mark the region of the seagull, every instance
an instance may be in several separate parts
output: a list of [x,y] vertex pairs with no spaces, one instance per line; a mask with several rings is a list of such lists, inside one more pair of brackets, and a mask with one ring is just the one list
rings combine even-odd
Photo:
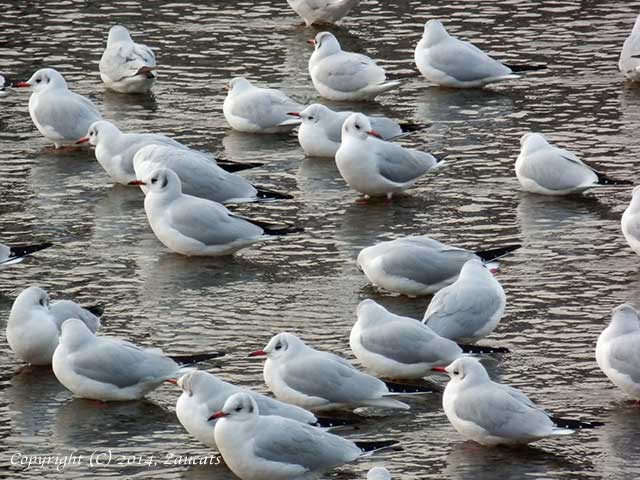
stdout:
[[319,32],[315,38],[308,41],[315,49],[309,60],[309,72],[314,86],[321,96],[330,100],[344,101],[372,100],[378,95],[400,86],[400,81],[386,81],[386,71],[377,65],[375,61],[365,55],[342,51],[340,44],[334,35],[329,32]]
[[463,354],[463,349],[451,340],[441,337],[429,327],[413,319],[393,314],[372,300],[366,299],[359,304],[356,311],[358,319],[352,328],[349,341],[351,349],[361,364],[376,375],[384,378],[403,379],[421,378],[430,375],[432,367],[448,365]]
[[312,410],[323,410],[360,407],[364,406],[399,409],[409,409],[409,405],[387,397],[394,395],[383,381],[359,371],[345,359],[331,353],[316,350],[308,346],[300,339],[291,333],[283,332],[273,337],[264,349],[253,352],[249,356],[267,356],[263,371],[265,382],[279,400]]
[[177,381],[177,385],[183,390],[176,404],[176,413],[179,421],[190,434],[205,445],[213,448],[217,448],[214,435],[215,422],[209,421],[211,412],[221,410],[229,397],[235,393],[244,392],[252,397],[260,409],[261,415],[277,415],[315,426],[319,421],[314,414],[304,409],[240,387],[224,381],[212,374],[201,370],[194,370],[181,376]]
[[63,76],[56,70],[49,68],[44,68],[35,72],[27,82],[18,82],[13,85],[18,88],[32,87],[33,91],[29,100],[29,112],[33,122],[42,135],[53,142],[57,149],[66,144],[72,143],[85,134],[92,123],[101,119],[101,115],[93,103],[88,99],[69,90]]
[[264,240],[270,236],[279,236],[302,231],[296,228],[275,228],[267,224],[236,216],[219,203],[189,195],[183,193],[180,178],[173,170],[166,168],[155,169],[145,180],[136,180],[130,184],[148,186],[144,204],[149,223],[157,238],[171,251],[188,256],[210,256],[229,255],[260,240]]
[[496,328],[504,313],[506,305],[506,296],[502,287],[489,270],[480,259],[474,258],[464,263],[457,280],[452,284],[438,291],[434,296],[425,313],[423,322],[440,336],[459,342],[474,342],[486,336]]
[[40,244],[16,246],[18,245],[11,246],[0,243],[0,270],[19,263],[23,261],[28,256],[39,251],[53,246],[52,243],[45,242]]
[[624,75],[628,79],[632,81],[636,81],[640,80],[640,14],[636,19],[634,26],[630,35],[624,42],[619,61],[619,69]]
[[573,434],[576,429],[594,428],[603,424],[596,422],[585,422],[551,417],[536,405],[518,389],[491,381],[485,369],[478,360],[471,357],[461,357],[445,368],[437,367],[433,370],[449,374],[450,378],[443,395],[443,408],[449,420],[456,430],[464,437],[486,446],[527,444],[549,436]]
[[613,312],[610,324],[603,330],[598,339],[596,349],[596,359],[599,367],[611,381],[625,393],[640,402],[640,321],[637,310],[628,304],[621,304]]
[[[334,157],[340,146],[343,125],[346,119],[355,113],[348,111],[336,112],[321,104],[312,104],[300,112],[292,112],[288,114],[300,118],[302,122],[298,131],[298,140],[307,156],[320,157]],[[367,116],[372,128],[385,140],[394,140],[408,135],[426,127],[409,123],[400,124],[388,118],[380,116]]]
[[287,112],[300,111],[303,107],[279,90],[256,87],[248,80],[242,77],[232,79],[228,86],[228,92],[223,105],[223,112],[226,120],[234,130],[250,133],[277,133],[288,132],[300,124],[300,120],[289,116]]
[[373,129],[367,117],[363,114],[355,113],[346,119],[342,127],[342,142],[335,156],[336,165],[341,175],[350,187],[368,197],[385,195],[390,199],[394,193],[401,192],[413,186],[419,178],[434,168],[443,164],[442,160],[430,154],[413,149],[409,149],[393,143],[382,140],[381,135]]
[[10,91],[6,89],[13,86],[13,82],[6,76],[2,74],[0,74],[0,98],[9,95]]
[[381,242],[373,246],[367,247],[360,251],[357,260],[357,266],[374,286],[395,293],[411,296],[429,295],[455,282],[464,264],[470,259],[479,258],[492,269],[498,268],[494,261],[519,248],[521,245],[512,245],[489,250],[472,251],[450,246],[424,235],[425,236],[410,236],[390,241]]
[[306,26],[310,26],[314,24],[332,24],[343,18],[352,9],[357,6],[360,0],[287,0],[292,9],[301,17],[305,20]]
[[54,353],[52,364],[54,373],[60,382],[77,397],[103,401],[124,401],[140,399],[166,381],[173,380],[192,369],[188,365],[224,355],[224,353],[213,353],[182,356],[166,356],[158,349],[143,349],[129,342],[113,338],[96,336],[80,319],[68,319],[62,325],[62,331],[59,344]]
[[6,329],[6,335],[9,346],[19,359],[33,365],[50,365],[54,352],[58,345],[62,325],[67,319],[74,318],[80,319],[92,333],[99,329],[102,311],[101,307],[82,307],[78,304],[69,300],[61,300],[50,303],[47,292],[37,287],[29,287],[21,292],[13,303]]
[[622,231],[630,247],[640,256],[640,186],[636,186],[633,191],[632,198],[630,203],[624,212],[621,221],[621,225]]
[[506,65],[492,58],[471,43],[457,39],[449,34],[440,21],[432,19],[426,22],[423,35],[416,47],[414,56],[415,62],[419,70],[426,79],[440,86],[459,88],[466,88],[481,87],[488,84],[520,77],[514,73],[527,71],[544,69],[544,66],[518,66]]
[[354,442],[297,421],[277,415],[260,415],[260,409],[252,396],[246,393],[236,393],[227,399],[222,409],[212,414],[210,418],[216,420],[215,433],[215,441],[225,462],[234,474],[243,480],[281,480],[317,478],[321,474],[341,465],[352,462],[366,454],[395,445],[394,441],[364,442]]
[[566,195],[580,193],[590,188],[608,186],[631,185],[631,181],[613,179],[596,170],[579,159],[574,153],[550,144],[542,134],[530,132],[521,137],[521,150],[515,165],[516,175],[523,189],[529,192],[547,195]]
[[139,150],[148,145],[160,145],[188,150],[191,155],[200,155],[210,162],[215,163],[227,171],[237,171],[255,166],[255,164],[242,164],[231,162],[217,162],[213,156],[189,148],[165,135],[150,133],[124,133],[117,126],[105,120],[101,120],[91,124],[83,137],[77,139],[76,144],[88,143],[96,147],[95,151],[96,159],[114,182],[125,185],[137,179],[133,163],[134,156]]
[[100,60],[99,67],[101,79],[109,89],[123,93],[147,93],[156,81],[156,60],[155,55],[151,49],[145,45],[136,43],[132,39],[127,29],[122,26],[116,25],[110,28],[107,42],[107,46]]
[[373,467],[368,471],[367,476],[367,480],[391,480],[391,476],[388,470],[384,467]]

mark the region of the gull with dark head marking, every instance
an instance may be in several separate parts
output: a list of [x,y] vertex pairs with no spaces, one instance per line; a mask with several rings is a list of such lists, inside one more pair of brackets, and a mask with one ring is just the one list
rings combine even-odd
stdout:
[[233,473],[243,480],[285,480],[318,478],[321,474],[344,464],[352,462],[368,453],[394,445],[394,441],[362,442],[353,442],[309,425],[276,415],[260,415],[260,409],[253,397],[246,393],[236,393],[227,399],[222,409],[212,414],[210,418],[216,420],[215,433],[215,441],[224,460]]
[[21,292],[13,303],[7,324],[6,335],[9,346],[19,359],[33,365],[50,365],[54,352],[58,346],[62,323],[71,318],[75,318],[83,322],[92,333],[99,329],[102,307],[83,307],[71,300],[62,300],[50,302],[47,292],[37,287],[29,287]]
[[101,119],[101,115],[93,103],[88,99],[69,90],[64,77],[56,70],[49,68],[44,68],[35,72],[27,82],[18,82],[13,85],[17,87],[30,87],[34,90],[29,99],[29,112],[33,122],[42,135],[53,142],[56,148],[69,144],[73,144],[86,133],[92,123]]
[[305,20],[306,26],[310,26],[316,24],[332,24],[343,18],[353,8],[359,4],[360,0],[287,0],[292,9],[301,17]]
[[289,115],[288,112],[299,111],[304,107],[279,90],[266,88],[261,88],[254,85],[248,80],[242,77],[232,79],[228,86],[228,93],[223,105],[223,112],[226,120],[234,130],[250,133],[279,133],[288,132],[300,124],[300,120]]
[[34,253],[52,246],[51,243],[46,242],[41,244],[27,245],[15,245],[11,246],[0,243],[0,270],[19,263],[23,261],[28,256]]
[[132,39],[127,29],[119,24],[110,28],[106,47],[99,64],[100,76],[107,87],[112,90],[123,93],[143,93],[148,92],[156,81],[156,60],[155,55],[151,49],[145,45],[136,43]]
[[638,15],[635,22],[631,33],[624,43],[619,60],[619,69],[624,75],[628,79],[632,81],[640,81],[640,15]]
[[314,86],[321,96],[331,100],[344,101],[372,100],[378,95],[400,86],[401,81],[387,81],[385,70],[376,64],[374,60],[364,55],[343,51],[336,37],[331,32],[319,32],[314,39],[308,42],[316,47],[309,61],[309,72]]
[[542,134],[530,132],[521,137],[521,150],[515,164],[515,173],[524,191],[547,195],[562,195],[577,194],[591,188],[626,185],[632,185],[631,181],[613,179],[581,161],[573,152],[551,145]]
[[357,113],[347,118],[342,126],[342,141],[335,157],[337,167],[341,175],[349,186],[367,197],[376,196],[386,196],[390,199],[393,194],[406,190],[415,184],[419,178],[437,166],[441,166],[444,162],[431,154],[408,148],[382,140],[380,134],[373,129],[369,120],[365,115]]

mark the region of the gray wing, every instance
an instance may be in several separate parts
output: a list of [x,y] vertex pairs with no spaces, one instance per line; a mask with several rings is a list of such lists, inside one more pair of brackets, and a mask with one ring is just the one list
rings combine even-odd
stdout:
[[622,374],[627,375],[636,383],[640,383],[640,334],[635,333],[625,335],[614,340],[611,344],[610,349],[609,361],[611,367]]
[[375,156],[375,160],[381,175],[391,182],[401,184],[416,180],[419,177],[423,175],[435,165],[435,160],[431,155],[411,149],[406,149],[397,144],[381,141],[374,141],[372,152]]
[[121,42],[105,51],[99,65],[101,72],[113,80],[118,81],[124,78],[136,75],[140,68],[145,67],[156,67],[155,55],[151,49],[144,45],[132,43]]
[[359,457],[361,453],[358,447],[348,440],[325,432],[320,429],[292,420],[270,416],[260,418],[260,428],[256,429],[252,439],[255,455],[269,461],[299,465],[309,471],[322,471],[352,461]]
[[64,95],[56,98],[47,97],[39,99],[36,118],[38,122],[49,131],[56,134],[60,140],[76,140],[86,135],[90,125],[94,122],[101,119],[101,115],[95,106],[89,99],[70,91],[66,91]]
[[73,318],[80,319],[94,334],[100,326],[100,319],[96,316],[73,301],[65,300],[61,300],[51,303],[49,310],[50,313],[54,318],[59,330],[63,322],[68,319]]
[[508,385],[500,384],[494,382],[493,385],[501,388],[508,394],[513,398],[527,406],[541,410],[541,409],[534,404],[524,393],[517,389]]
[[527,155],[527,161],[522,163],[521,168],[521,172],[524,176],[533,180],[540,185],[551,190],[563,190],[580,186],[584,186],[597,183],[597,176],[592,169],[581,161],[572,153],[564,150],[552,147],[537,151],[532,154]]
[[[442,338],[432,332],[417,320],[409,319],[405,320],[389,322],[376,327],[366,329],[361,333],[360,340],[363,346],[368,350],[399,362],[407,364],[424,363],[449,363],[459,356],[463,351],[453,341]],[[408,322],[414,322],[414,325]]]
[[362,89],[369,86],[383,83],[386,79],[385,71],[380,67],[370,58],[363,55],[347,52],[341,52],[325,58],[312,68],[312,72],[317,80],[337,91],[348,92]]
[[434,68],[460,81],[471,81],[508,75],[512,73],[510,69],[494,59],[470,43],[453,38],[450,38],[428,49],[427,53],[430,65]]
[[373,129],[379,133],[384,140],[389,140],[403,133],[402,129],[399,124],[392,120],[386,117],[376,116],[367,116],[370,122]]
[[156,353],[150,353],[130,343],[115,339],[96,337],[95,341],[90,343],[87,347],[72,353],[70,358],[73,370],[78,374],[99,382],[115,385],[120,388],[125,388],[146,381],[161,381],[165,378],[170,378],[179,368],[177,364],[169,358]]
[[223,206],[207,200],[183,194],[178,200],[172,202],[168,209],[170,225],[184,235],[201,242],[206,245],[219,245],[226,244],[238,239],[250,239],[259,237],[264,233],[261,228],[243,219],[234,216]]
[[353,112],[334,112],[337,114],[333,116],[333,120],[327,124],[326,128],[326,132],[327,138],[333,142],[337,143],[341,143],[342,130],[342,126],[344,122]]
[[380,380],[360,372],[343,359],[339,361],[333,358],[319,354],[308,354],[295,363],[288,363],[282,372],[284,381],[292,388],[307,395],[326,399],[333,403],[352,403],[386,393],[386,386]]
[[253,123],[262,128],[267,128],[277,126],[284,122],[290,122],[294,119],[286,113],[291,112],[296,112],[305,108],[290,98],[282,92],[272,89],[255,89],[242,96],[242,101],[237,101],[233,102],[231,111],[234,115],[248,119]]
[[295,420],[304,423],[314,424],[317,420],[317,419],[313,413],[295,405],[289,404],[256,392],[249,391],[256,402],[260,415],[275,415]]

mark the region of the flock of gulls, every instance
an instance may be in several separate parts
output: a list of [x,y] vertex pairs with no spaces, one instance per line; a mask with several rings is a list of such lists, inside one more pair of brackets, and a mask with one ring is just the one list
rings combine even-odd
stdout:
[[[183,391],[176,403],[177,417],[188,432],[204,444],[219,451],[230,469],[243,480],[311,478],[381,449],[394,447],[395,441],[353,442],[327,430],[349,427],[343,419],[320,415],[346,409],[360,414],[371,408],[382,412],[409,409],[402,396],[439,392],[436,384],[414,382],[439,373],[450,377],[441,399],[446,417],[463,437],[487,446],[525,444],[550,436],[572,434],[577,429],[598,427],[601,423],[557,418],[541,409],[518,389],[492,381],[480,360],[507,350],[474,344],[497,328],[506,307],[505,291],[493,275],[499,259],[519,247],[515,244],[489,250],[470,251],[444,244],[425,236],[413,236],[371,245],[359,253],[356,264],[374,287],[406,296],[434,295],[422,322],[394,314],[370,299],[360,302],[349,340],[352,352],[369,374],[339,356],[315,349],[291,333],[281,332],[250,357],[265,357],[264,381],[276,398],[233,385],[192,365],[224,354],[220,352],[170,357],[158,349],[141,348],[123,340],[98,335],[102,307],[83,307],[69,300],[50,302],[46,291],[32,286],[21,292],[13,304],[5,333],[10,347],[20,360],[33,365],[51,365],[58,380],[76,396],[104,402],[140,399],[166,381],[174,383]],[[115,183],[140,186],[145,195],[144,206],[152,231],[169,250],[187,256],[229,255],[265,238],[302,233],[298,227],[263,223],[236,215],[225,204],[288,200],[291,195],[255,186],[235,172],[253,165],[222,162],[160,134],[124,132],[104,119],[90,100],[70,90],[62,74],[50,67],[36,71],[27,81],[12,82],[0,76],[2,96],[15,88],[30,87],[29,112],[37,129],[58,148],[88,144],[94,147],[96,159]],[[421,127],[359,112],[333,111],[322,104],[302,105],[278,90],[256,86],[243,77],[231,79],[222,113],[233,130],[263,134],[297,131],[299,141],[307,156],[334,158],[344,182],[367,198],[403,192],[444,161],[436,156],[394,142]],[[428,81],[443,87],[470,88],[518,78],[522,72],[545,67],[505,65],[471,44],[450,35],[441,22],[429,19],[415,51],[416,67]],[[587,189],[631,185],[628,180],[617,180],[589,166],[570,151],[554,145],[538,132],[524,133],[514,170],[523,190],[544,195],[579,194]],[[319,95],[330,100],[368,101],[403,84],[387,79],[385,71],[366,55],[344,51],[333,33],[321,32],[308,42],[315,48],[309,59],[309,75]],[[610,324],[597,339],[596,362],[611,381],[631,397],[640,401],[640,320],[634,307],[625,303],[614,310]],[[106,88],[123,93],[147,93],[157,80],[156,58],[150,47],[134,42],[125,27],[113,26],[98,68]],[[308,25],[335,22],[358,4],[358,0],[287,0]],[[620,56],[619,68],[628,80],[640,80],[640,16]],[[640,191],[638,186],[622,219],[622,229],[630,247],[640,255]],[[0,246],[0,268],[9,267],[48,245]],[[369,479],[391,479],[387,469],[378,466],[368,473]]]

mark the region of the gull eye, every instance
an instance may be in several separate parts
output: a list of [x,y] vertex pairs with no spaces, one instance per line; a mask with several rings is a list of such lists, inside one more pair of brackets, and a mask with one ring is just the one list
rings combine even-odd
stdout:
[[235,411],[238,412],[242,411],[242,406],[239,406],[235,408]]
[[45,307],[46,305],[46,300],[45,298],[41,298],[39,302],[41,306]]
[[283,347],[282,346],[281,344],[277,344],[275,347],[275,350],[279,350]]
[[359,130],[361,127],[360,128],[359,124],[356,123],[355,126],[355,128]]
[[154,177],[151,181],[152,185],[153,184],[157,183],[158,179]]
[[308,118],[309,120],[313,120],[315,118],[313,116],[309,116]]
[[454,377],[455,376],[459,375],[459,371],[458,370],[454,370],[453,373]]
[[36,79],[36,83],[40,83],[42,79],[39,77],[37,78]]

